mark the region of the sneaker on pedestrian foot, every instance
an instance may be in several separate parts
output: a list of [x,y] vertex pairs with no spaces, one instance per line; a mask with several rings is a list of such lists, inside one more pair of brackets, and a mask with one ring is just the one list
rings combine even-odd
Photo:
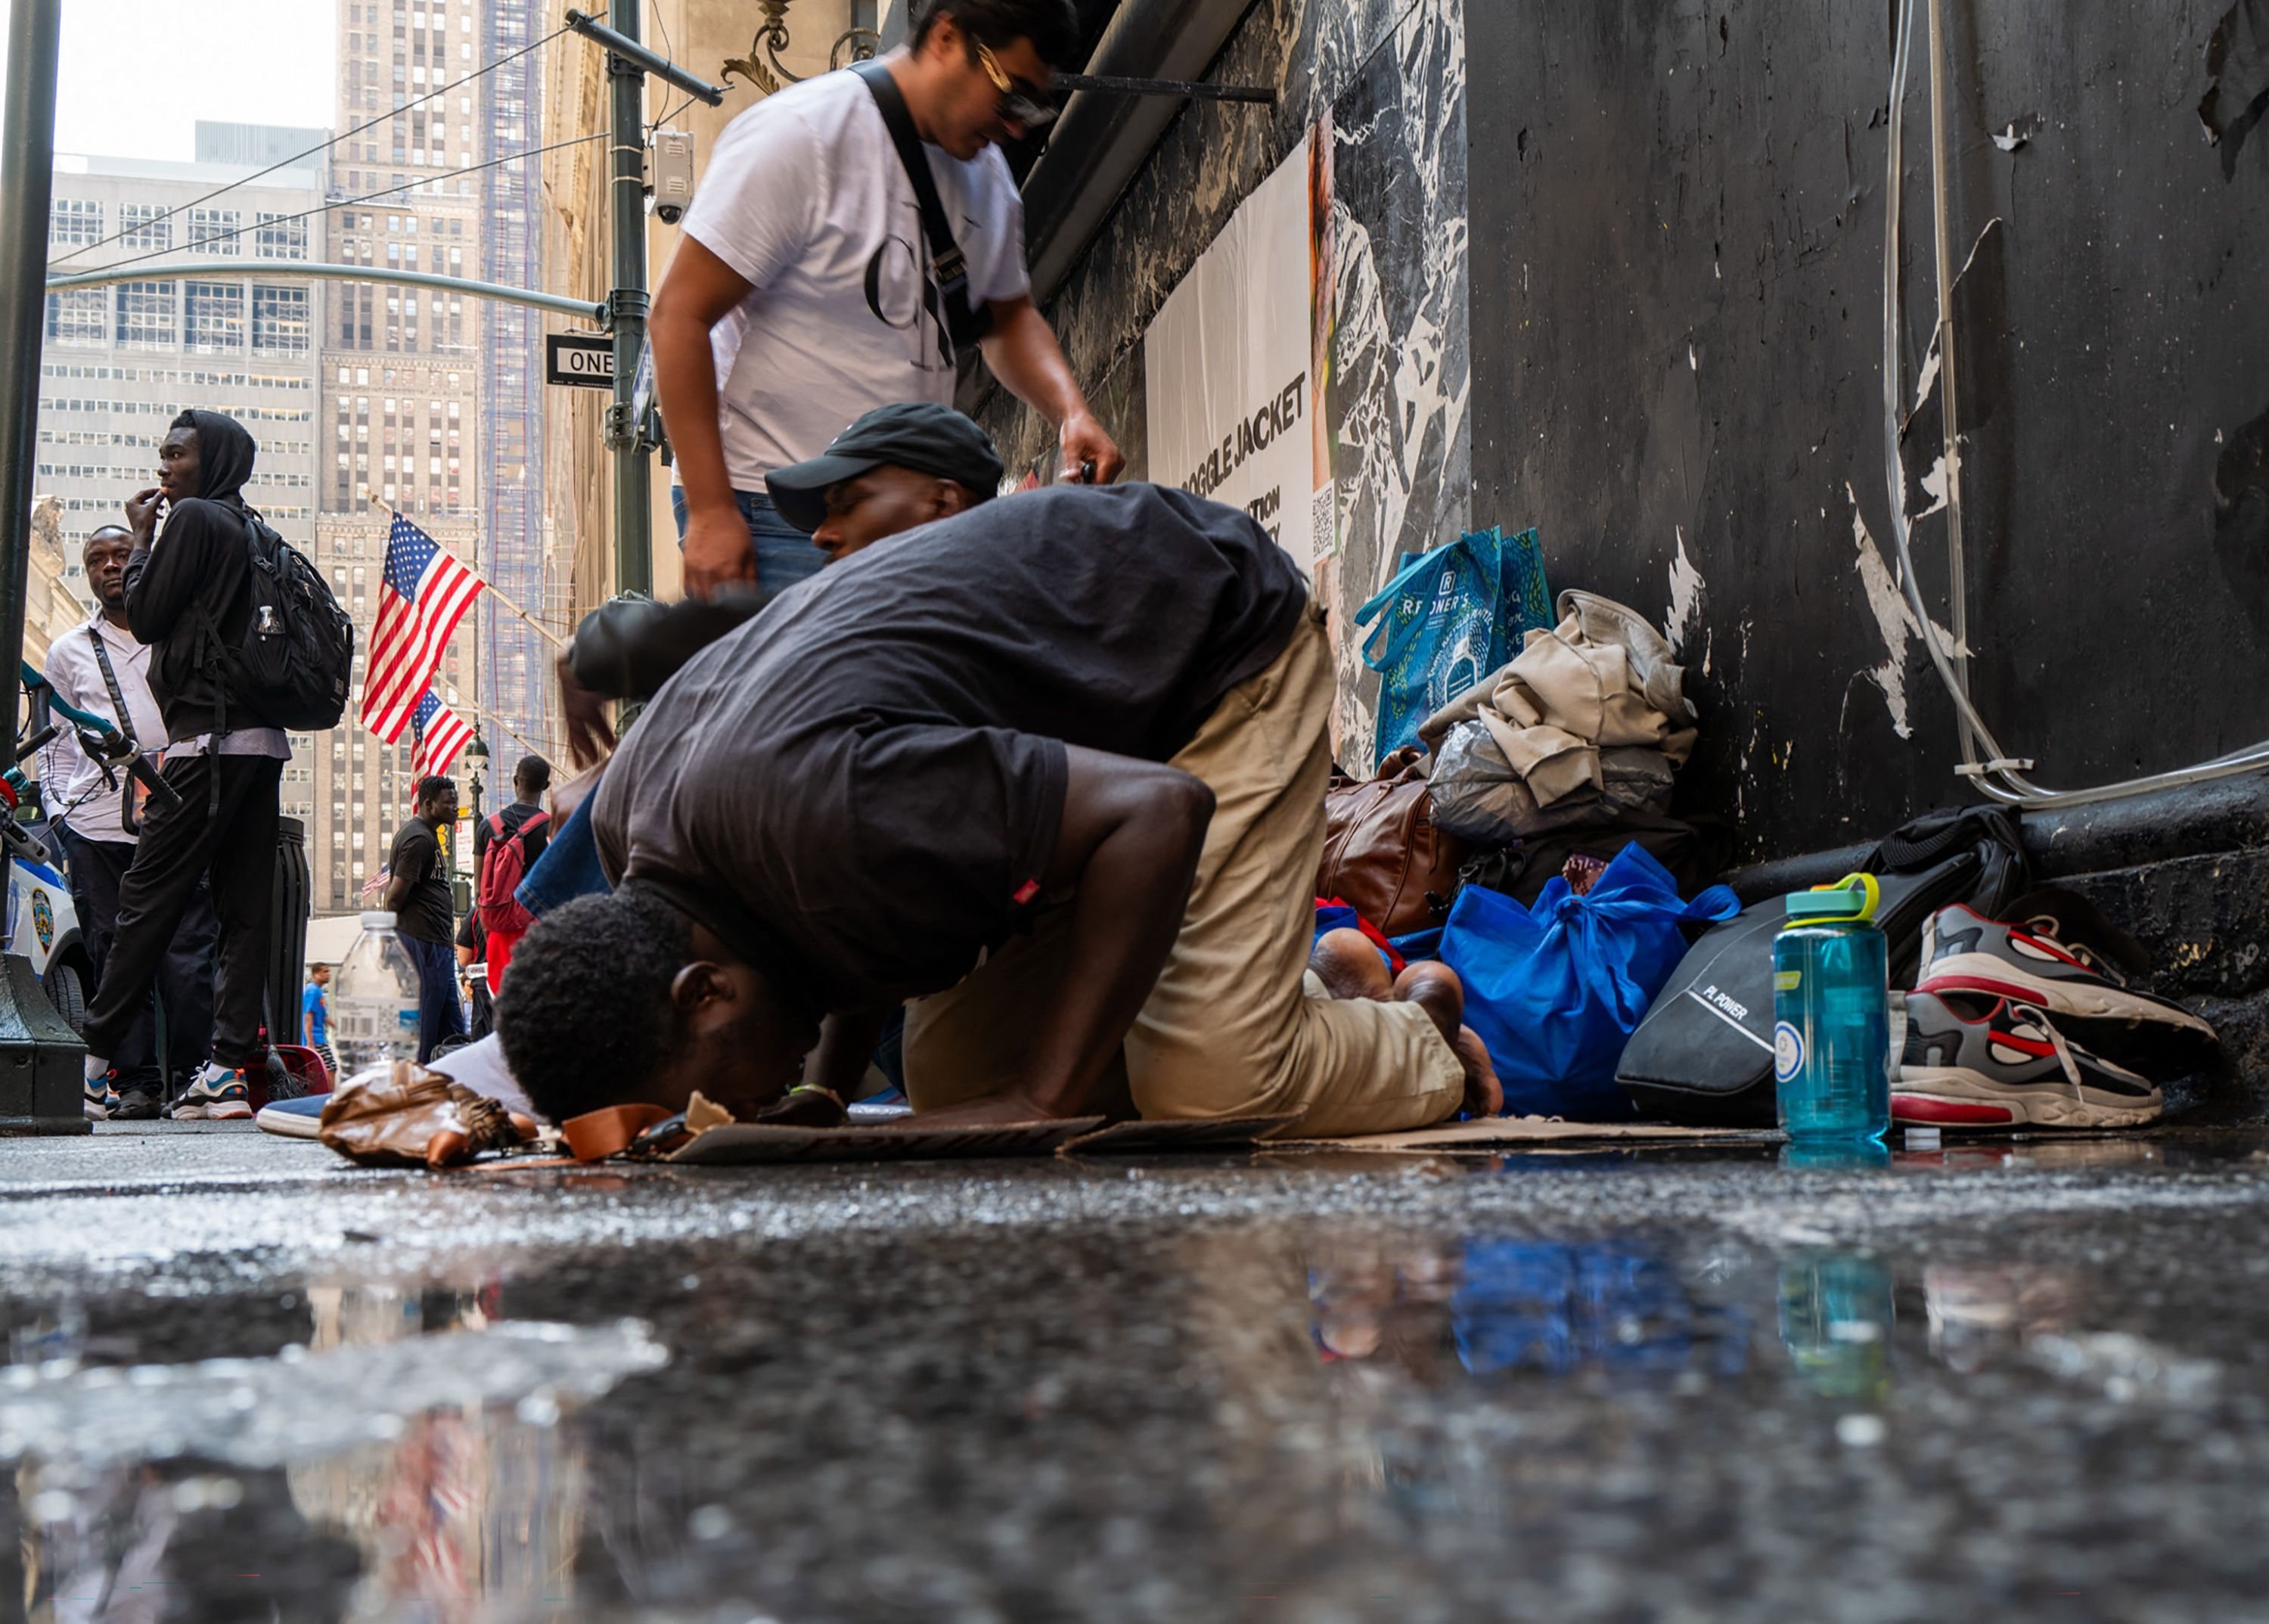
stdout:
[[2013,903],[2009,922],[1985,919],[1962,904],[1942,908],[1926,923],[1916,991],[1931,993],[1964,993],[2029,1003],[2063,1019],[2154,1027],[2162,1035],[2179,1033],[2212,1041],[2212,1025],[2174,1002],[2127,986],[2125,973],[2140,973],[2147,967],[2140,949],[2083,899],[2070,892],[2043,890]]
[[115,1093],[115,1101],[107,1106],[111,1119],[133,1120],[151,1120],[160,1116],[161,1104],[157,1094],[151,1089],[131,1086]]
[[2073,1044],[2037,1006],[1998,1000],[1984,1016],[1967,1016],[1941,998],[1919,991],[1906,995],[1907,1034],[1901,1064],[1891,1085],[1890,1113],[1894,1122],[1960,1127],[2040,1126],[2091,1128],[2140,1126],[2157,1118],[2162,1107],[2158,1086]]
[[83,1107],[85,1118],[92,1121],[107,1120],[111,1108],[113,1073],[107,1059],[89,1054],[83,1060]]
[[174,1120],[242,1120],[253,1117],[242,1074],[209,1060],[176,1101],[171,1113]]

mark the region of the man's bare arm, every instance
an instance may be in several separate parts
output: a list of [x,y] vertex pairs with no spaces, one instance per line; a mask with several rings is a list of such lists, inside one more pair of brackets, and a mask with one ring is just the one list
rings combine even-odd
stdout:
[[1075,476],[1083,464],[1092,464],[1096,483],[1110,484],[1124,469],[1124,456],[1091,411],[1053,333],[1028,296],[990,302],[994,328],[982,343],[988,367],[1013,393],[1047,418],[1059,431],[1065,469]]
[[1078,1115],[1095,1107],[1105,1075],[1160,975],[1180,928],[1213,808],[1214,794],[1200,779],[1171,766],[1067,746],[1068,782],[1057,845],[1041,883],[1047,890],[1075,888],[1062,993],[1052,1008],[1035,1013],[1039,1027],[1025,1074],[1003,1091],[924,1115],[926,1122],[1012,1121]]
[[688,507],[684,549],[684,581],[689,594],[701,598],[727,580],[756,579],[756,566],[745,522],[739,513],[723,453],[718,384],[710,330],[750,293],[750,284],[694,238],[684,236],[654,301],[648,321],[658,402],[665,423]]

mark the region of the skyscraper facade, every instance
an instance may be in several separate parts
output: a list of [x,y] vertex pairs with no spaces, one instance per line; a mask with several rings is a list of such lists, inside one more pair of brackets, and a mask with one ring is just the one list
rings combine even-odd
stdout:
[[[316,557],[367,644],[392,510],[402,513],[478,568],[484,477],[482,421],[484,307],[455,293],[372,282],[336,284],[322,333]],[[484,194],[476,156],[489,113],[485,78],[459,85],[482,61],[485,5],[471,0],[344,0],[338,7],[338,139],[331,150],[326,186],[328,257],[335,262],[477,277],[482,256]],[[385,745],[349,718],[316,756],[309,847],[314,902],[319,910],[353,909],[382,868],[392,834],[407,815],[412,792],[410,737]],[[469,616],[444,657],[435,681],[443,702],[462,707],[474,698],[476,630]]]
[[[79,556],[87,534],[100,525],[123,521],[125,499],[155,483],[157,447],[174,416],[188,406],[225,411],[242,421],[259,445],[255,475],[244,493],[285,539],[304,550],[316,544],[319,459],[316,330],[323,322],[328,296],[322,285],[277,274],[287,263],[309,261],[321,237],[319,171],[282,168],[248,181],[256,166],[59,154],[53,166],[48,260],[61,272],[192,258],[227,267],[197,277],[139,280],[48,295],[43,334],[34,491],[41,507],[53,502],[55,557],[34,560],[55,567],[68,599],[35,589],[27,606],[27,653],[35,661],[76,623],[72,602],[92,607]],[[298,735],[283,787],[285,813],[306,819],[317,802],[316,769],[330,741]]]
[[[484,528],[478,565],[493,587],[531,615],[545,620],[565,615],[566,569],[553,569],[546,546],[542,407],[543,328],[536,312],[499,302],[484,313]],[[484,61],[504,64],[481,80],[486,114],[480,128],[484,188],[481,277],[491,283],[525,288],[542,286],[541,244],[534,203],[539,183],[542,76],[536,55],[521,55],[548,13],[534,0],[485,0],[481,28]],[[551,660],[546,640],[489,593],[478,603],[481,703],[496,720],[491,743],[500,759],[512,759],[551,736]],[[554,48],[588,49],[572,39]]]

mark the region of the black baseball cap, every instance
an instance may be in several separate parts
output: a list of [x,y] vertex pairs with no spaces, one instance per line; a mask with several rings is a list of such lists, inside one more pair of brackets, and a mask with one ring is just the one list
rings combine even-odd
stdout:
[[840,433],[820,456],[774,470],[766,476],[767,489],[777,509],[788,522],[809,534],[825,520],[824,494],[828,488],[883,466],[898,466],[958,482],[982,501],[995,495],[1004,468],[987,432],[967,417],[948,407],[927,402],[906,402],[881,407],[864,414]]

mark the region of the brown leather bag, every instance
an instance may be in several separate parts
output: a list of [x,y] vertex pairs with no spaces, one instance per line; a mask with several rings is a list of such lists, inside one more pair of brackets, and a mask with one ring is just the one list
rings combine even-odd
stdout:
[[396,1061],[389,1076],[332,1094],[321,1113],[319,1138],[323,1144],[358,1164],[369,1167],[442,1167],[469,1161],[482,1151],[514,1144],[533,1134],[534,1125],[525,1118],[515,1119],[499,1102],[476,1093],[448,1078],[404,1061]]
[[1445,922],[1466,853],[1460,841],[1432,823],[1430,787],[1421,768],[1423,753],[1410,747],[1382,761],[1378,776],[1366,783],[1336,778],[1326,799],[1326,842],[1314,893],[1318,898],[1339,897],[1390,938],[1424,930]]

